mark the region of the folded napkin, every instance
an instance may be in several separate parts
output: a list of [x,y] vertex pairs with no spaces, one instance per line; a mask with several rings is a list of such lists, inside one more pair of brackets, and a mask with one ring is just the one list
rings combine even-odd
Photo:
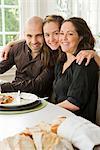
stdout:
[[94,146],[99,145],[100,143],[100,127],[85,119],[81,117],[77,116],[70,116],[68,117],[62,122],[58,128],[57,133],[58,135],[63,137],[67,139],[70,142],[77,148],[81,150],[93,150]]

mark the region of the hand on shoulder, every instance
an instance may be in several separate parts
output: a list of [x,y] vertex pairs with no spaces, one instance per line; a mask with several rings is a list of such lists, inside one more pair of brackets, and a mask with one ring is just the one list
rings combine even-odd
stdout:
[[85,64],[86,67],[89,63],[91,59],[91,58],[95,57],[96,53],[94,50],[82,50],[77,54],[76,59],[76,63],[78,63],[80,65],[84,59],[85,57],[87,60]]

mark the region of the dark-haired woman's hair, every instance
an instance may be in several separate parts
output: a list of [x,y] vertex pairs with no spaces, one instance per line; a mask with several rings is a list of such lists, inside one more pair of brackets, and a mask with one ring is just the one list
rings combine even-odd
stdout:
[[74,26],[76,31],[81,38],[82,36],[82,39],[79,44],[77,48],[76,54],[77,53],[81,50],[83,49],[84,50],[89,50],[94,49],[95,41],[95,40],[89,27],[84,19],[79,17],[73,17],[71,18],[70,18],[64,21],[63,23],[67,22],[71,22]]
[[[76,31],[81,38],[82,36],[82,39],[78,45],[76,52],[75,51],[74,55],[77,55],[78,52],[82,50],[92,50],[94,49],[95,41],[94,37],[93,36],[91,31],[86,22],[83,18],[77,17],[72,17],[68,19],[63,21],[62,25],[66,22],[71,22],[74,26]],[[67,58],[66,57],[65,53],[62,52],[58,57],[58,61],[62,61],[65,62]]]

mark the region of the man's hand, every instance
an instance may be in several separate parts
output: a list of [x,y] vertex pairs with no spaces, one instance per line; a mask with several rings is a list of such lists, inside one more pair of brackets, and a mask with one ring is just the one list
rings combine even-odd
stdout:
[[87,60],[85,64],[86,67],[89,63],[92,57],[93,58],[96,54],[96,52],[92,50],[82,50],[77,54],[76,59],[76,63],[78,63],[80,65],[84,59],[85,57]]
[[11,47],[12,46],[6,45],[3,49],[2,54],[1,52],[1,56],[2,60],[7,60],[9,51]]

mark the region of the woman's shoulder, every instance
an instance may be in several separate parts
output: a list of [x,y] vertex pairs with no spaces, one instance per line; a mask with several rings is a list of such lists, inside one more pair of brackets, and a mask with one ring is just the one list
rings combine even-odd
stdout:
[[90,61],[90,62],[87,66],[85,65],[87,60],[85,58],[80,65],[77,63],[76,64],[76,60],[73,62],[72,67],[78,69],[91,70],[93,71],[94,69],[95,71],[99,70],[99,68],[94,59],[92,58]]

